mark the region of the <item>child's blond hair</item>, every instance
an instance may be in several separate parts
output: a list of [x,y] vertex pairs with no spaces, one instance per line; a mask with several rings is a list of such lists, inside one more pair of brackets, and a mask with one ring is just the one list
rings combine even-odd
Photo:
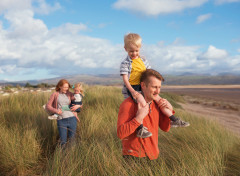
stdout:
[[74,85],[74,89],[79,89],[81,94],[83,95],[81,96],[84,96],[84,92],[83,88],[82,83],[77,83],[75,84]]
[[139,47],[141,47],[142,39],[139,34],[133,33],[128,33],[130,34],[126,34],[124,37],[124,47],[127,48],[128,48],[132,45]]

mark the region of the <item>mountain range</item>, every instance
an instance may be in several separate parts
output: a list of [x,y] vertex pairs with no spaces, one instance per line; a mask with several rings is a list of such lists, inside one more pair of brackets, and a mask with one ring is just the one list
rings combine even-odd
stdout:
[[[72,84],[73,84],[77,82],[82,82],[86,84],[93,85],[120,85],[122,84],[122,80],[119,74],[100,74],[98,75],[70,75],[59,77],[49,79],[33,80],[19,81],[13,82],[1,81],[0,79],[0,85],[20,85],[22,86],[28,83],[35,85],[42,83],[52,84],[56,84],[60,79],[66,79]],[[170,75],[163,75],[165,79],[164,84],[165,85],[204,85],[208,84],[219,85],[236,84],[240,84],[240,76],[236,75],[221,75],[217,76],[199,75],[180,75],[176,76]]]

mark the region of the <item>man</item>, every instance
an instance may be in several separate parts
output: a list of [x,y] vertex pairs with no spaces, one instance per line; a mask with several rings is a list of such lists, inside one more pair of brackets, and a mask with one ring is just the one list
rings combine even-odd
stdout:
[[[170,119],[162,113],[160,109],[163,107],[166,107],[171,110],[174,115],[174,112],[171,105],[164,99],[159,98],[158,94],[160,93],[161,83],[164,80],[161,74],[156,71],[152,69],[148,69],[142,73],[141,80],[141,87],[143,95],[147,103],[145,106],[135,103],[130,97],[124,100],[120,107],[118,117],[117,129],[117,133],[118,137],[122,140],[122,153],[125,157],[129,155],[133,157],[148,157],[150,160],[157,159],[159,154],[158,143],[158,128],[166,132],[170,130]],[[152,136],[147,138],[141,138],[137,137],[136,133],[136,129],[142,125],[147,128],[152,134]]]

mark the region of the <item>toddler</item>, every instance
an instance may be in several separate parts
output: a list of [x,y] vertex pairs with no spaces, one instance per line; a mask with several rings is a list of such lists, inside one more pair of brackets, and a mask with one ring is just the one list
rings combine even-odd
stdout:
[[[126,58],[122,61],[120,68],[120,74],[122,77],[124,84],[122,91],[125,99],[129,96],[137,103],[139,103],[143,106],[145,106],[146,102],[144,98],[141,93],[140,79],[141,77],[142,72],[146,70],[151,68],[147,60],[139,55],[140,50],[142,41],[141,37],[138,34],[130,33],[124,36],[124,46],[125,50],[128,54]],[[174,116],[171,110],[165,107],[161,107],[161,110],[164,114],[165,115],[169,117],[171,121],[171,127],[185,127],[191,125],[187,122],[185,122]],[[141,124],[137,129],[137,136],[143,138],[149,137],[153,134],[152,133],[148,131],[148,129]],[[162,97],[158,96],[158,101],[160,101]],[[171,106],[169,103],[168,104]]]
[[75,99],[71,101],[70,109],[73,105],[81,105],[80,108],[76,109],[75,112],[73,112],[76,117],[78,120],[79,122],[79,119],[77,115],[77,113],[81,111],[81,108],[83,104],[82,103],[82,99],[84,95],[84,91],[83,90],[82,85],[81,83],[77,83],[73,86],[74,90],[74,97]]

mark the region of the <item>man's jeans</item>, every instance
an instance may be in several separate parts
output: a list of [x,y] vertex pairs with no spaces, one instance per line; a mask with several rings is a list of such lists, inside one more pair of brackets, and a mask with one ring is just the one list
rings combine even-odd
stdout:
[[57,120],[57,124],[60,138],[60,145],[63,146],[67,141],[67,137],[69,137],[69,139],[73,138],[75,136],[77,124],[77,121],[75,116],[67,118],[66,118],[59,120]]

